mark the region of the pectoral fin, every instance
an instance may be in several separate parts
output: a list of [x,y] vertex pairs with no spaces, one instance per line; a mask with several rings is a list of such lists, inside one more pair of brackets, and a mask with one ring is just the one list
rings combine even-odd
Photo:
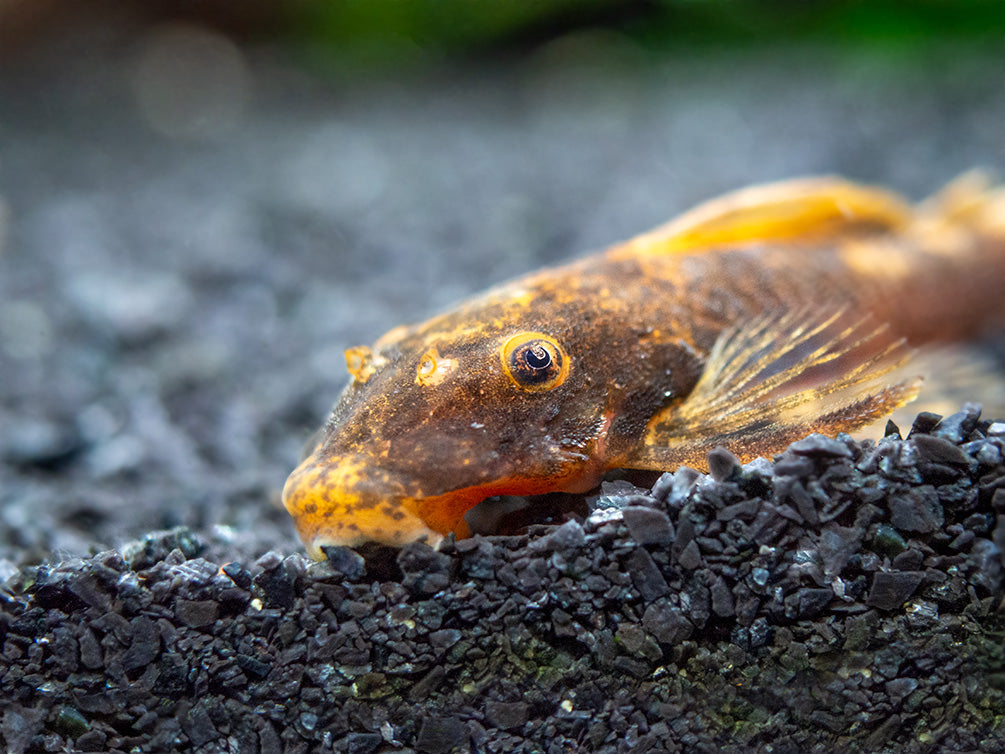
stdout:
[[668,254],[715,248],[725,245],[744,245],[769,242],[818,243],[824,238],[866,228],[892,230],[905,226],[913,216],[911,207],[894,193],[832,177],[796,179],[753,187],[730,193],[700,205],[659,228],[635,238],[609,251],[613,258],[628,257],[640,254]]
[[738,329],[723,334],[712,351],[698,384],[686,399],[663,410],[650,420],[645,438],[623,463],[624,467],[665,470],[684,465],[703,469],[708,450],[724,445],[743,460],[782,451],[790,443],[813,432],[831,435],[844,431],[852,431],[879,419],[915,397],[920,386],[920,377],[902,378],[894,374],[909,360],[912,350],[885,327],[866,317],[854,317],[843,311],[814,316],[801,311],[759,318]]

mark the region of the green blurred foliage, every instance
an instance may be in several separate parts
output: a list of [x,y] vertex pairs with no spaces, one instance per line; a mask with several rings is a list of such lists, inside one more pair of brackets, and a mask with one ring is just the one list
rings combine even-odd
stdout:
[[385,67],[450,58],[500,56],[517,53],[573,32],[600,29],[615,31],[646,49],[661,52],[697,45],[740,45],[808,41],[842,44],[879,44],[915,50],[934,40],[963,39],[972,44],[1005,45],[1005,2],[996,0],[704,0],[302,0],[296,6],[296,39],[314,47],[335,63]]
[[300,27],[304,40],[316,43],[336,60],[381,65],[435,60],[458,55],[502,54],[539,43],[572,29],[621,23],[624,18],[639,12],[650,13],[652,3],[635,0],[543,0],[314,0],[305,10]]

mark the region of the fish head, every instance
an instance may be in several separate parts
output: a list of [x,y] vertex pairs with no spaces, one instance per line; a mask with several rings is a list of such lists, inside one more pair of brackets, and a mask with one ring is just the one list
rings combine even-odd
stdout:
[[322,545],[357,545],[371,541],[397,546],[422,539],[434,545],[450,531],[465,536],[464,513],[484,498],[499,494],[528,495],[560,490],[585,491],[596,485],[603,472],[604,443],[611,418],[606,382],[590,376],[588,349],[582,348],[571,320],[558,317],[551,321],[531,320],[509,298],[505,304],[491,302],[470,306],[417,326],[396,328],[369,347],[357,347],[345,352],[351,378],[312,452],[289,477],[282,496],[312,557],[322,558]]

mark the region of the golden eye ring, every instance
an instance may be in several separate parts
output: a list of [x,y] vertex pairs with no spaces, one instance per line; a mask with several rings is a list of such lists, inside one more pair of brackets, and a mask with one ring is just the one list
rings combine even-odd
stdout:
[[570,359],[560,343],[554,337],[538,332],[524,332],[512,336],[501,346],[500,353],[503,370],[514,385],[524,391],[537,392],[550,390],[562,384],[567,378],[570,367]]

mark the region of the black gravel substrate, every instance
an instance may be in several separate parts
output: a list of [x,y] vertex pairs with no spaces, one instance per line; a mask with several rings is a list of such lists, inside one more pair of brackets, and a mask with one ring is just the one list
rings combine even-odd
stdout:
[[1005,745],[1005,683],[1002,548],[1005,544],[1005,424],[981,420],[975,406],[944,420],[922,413],[905,441],[893,429],[878,443],[810,436],[774,459],[740,467],[726,451],[714,451],[711,477],[686,469],[661,477],[650,492],[610,483],[589,518],[512,537],[474,537],[434,551],[422,544],[367,554],[336,548],[325,563],[270,551],[253,563],[218,562],[212,543],[182,528],[86,559],[41,566],[3,596],[0,628],[4,656],[0,692],[5,703],[0,732],[6,751],[365,752],[896,752],[1001,751]]

